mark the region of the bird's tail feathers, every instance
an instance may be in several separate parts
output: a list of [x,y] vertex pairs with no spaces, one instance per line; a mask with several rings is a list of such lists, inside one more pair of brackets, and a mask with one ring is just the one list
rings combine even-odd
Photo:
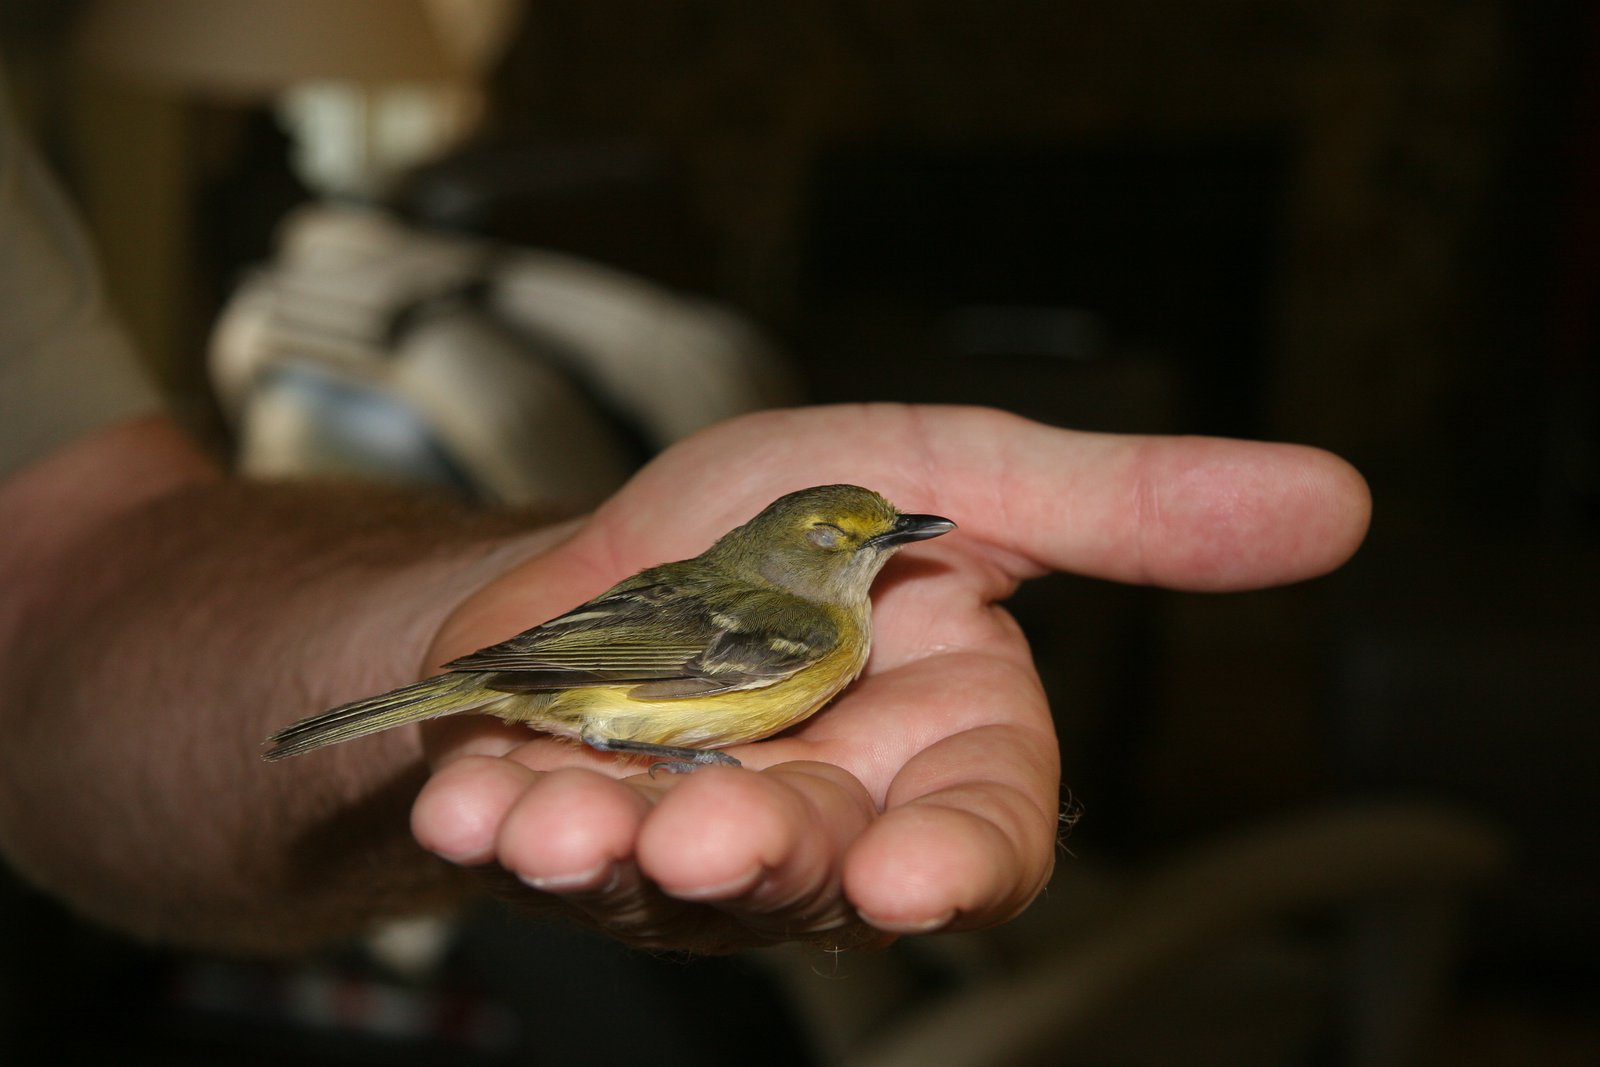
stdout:
[[398,726],[455,713],[471,711],[504,699],[506,694],[483,688],[471,674],[446,673],[372,697],[345,704],[288,726],[267,738],[272,747],[262,754],[266,760],[278,760],[328,745],[361,737]]

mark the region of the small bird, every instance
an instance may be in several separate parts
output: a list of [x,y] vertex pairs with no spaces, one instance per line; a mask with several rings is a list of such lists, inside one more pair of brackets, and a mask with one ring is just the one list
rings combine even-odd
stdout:
[[265,759],[276,760],[413,722],[460,713],[488,714],[582,742],[597,750],[663,760],[652,768],[685,771],[704,764],[740,765],[723,747],[766,738],[812,715],[855,679],[866,663],[871,643],[870,587],[884,563],[902,545],[948,533],[956,524],[937,515],[902,514],[881,495],[859,486],[836,484],[786,494],[695,558],[645,569],[561,616],[445,665],[445,673],[302,720],[272,735]]

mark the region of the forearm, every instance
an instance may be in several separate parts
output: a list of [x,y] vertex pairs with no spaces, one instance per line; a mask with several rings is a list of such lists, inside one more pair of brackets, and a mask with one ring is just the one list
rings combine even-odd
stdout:
[[244,949],[287,950],[357,928],[379,916],[429,906],[454,893],[458,877],[411,842],[405,813],[425,774],[414,730],[272,766],[259,760],[259,743],[272,729],[309,712],[418,677],[426,648],[444,615],[483,581],[539,547],[541,537],[506,519],[451,513],[390,494],[242,484],[220,479],[158,432],[122,429],[49,462],[67,465],[43,481],[22,479],[0,491],[0,527],[9,531],[0,568],[6,590],[0,714],[7,741],[0,749],[0,848],[24,874],[90,915],[149,937]]

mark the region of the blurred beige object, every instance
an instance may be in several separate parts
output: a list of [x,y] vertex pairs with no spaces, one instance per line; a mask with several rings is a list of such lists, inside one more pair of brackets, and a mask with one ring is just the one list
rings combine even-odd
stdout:
[[723,419],[757,409],[795,403],[800,399],[787,365],[747,320],[721,305],[675,293],[636,276],[554,250],[528,249],[507,256],[495,272],[495,283],[486,293],[488,305],[509,323],[549,338],[582,355],[585,372],[618,411],[640,428],[649,444],[657,450]]
[[95,0],[86,9],[76,42],[80,59],[100,72],[185,93],[260,98],[301,82],[435,82],[477,78],[495,61],[520,16],[522,0]]
[[215,324],[210,355],[211,380],[237,432],[240,470],[258,476],[355,475],[391,481],[442,483],[499,503],[594,503],[624,480],[642,456],[718,420],[794,400],[785,366],[751,327],[721,307],[673,293],[637,278],[573,257],[414,228],[374,209],[319,204],[291,215],[280,235],[278,255],[240,286]]
[[77,40],[78,59],[96,73],[176,95],[243,100],[278,99],[280,115],[298,143],[295,161],[303,179],[324,194],[370,198],[380,193],[394,176],[455,146],[477,128],[483,114],[482,77],[501,52],[521,14],[521,0],[96,0],[86,11]]
[[229,105],[277,103],[295,142],[294,161],[307,185],[327,195],[373,200],[408,168],[447,151],[475,131],[482,115],[482,77],[508,44],[523,9],[522,0],[88,0],[77,9],[69,55],[82,76],[66,80],[60,90],[72,100],[65,137],[75,161],[74,188],[102,262],[108,292],[143,357],[186,404],[196,402],[203,386],[190,353],[196,292],[205,286],[192,257],[197,244],[190,191],[200,164],[190,106],[198,100]]

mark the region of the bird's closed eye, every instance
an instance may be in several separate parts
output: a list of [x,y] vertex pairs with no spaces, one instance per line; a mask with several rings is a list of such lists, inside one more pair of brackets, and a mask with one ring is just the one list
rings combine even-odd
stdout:
[[830,523],[819,522],[812,525],[807,532],[807,538],[816,546],[823,549],[833,549],[839,547],[845,537],[844,530]]

